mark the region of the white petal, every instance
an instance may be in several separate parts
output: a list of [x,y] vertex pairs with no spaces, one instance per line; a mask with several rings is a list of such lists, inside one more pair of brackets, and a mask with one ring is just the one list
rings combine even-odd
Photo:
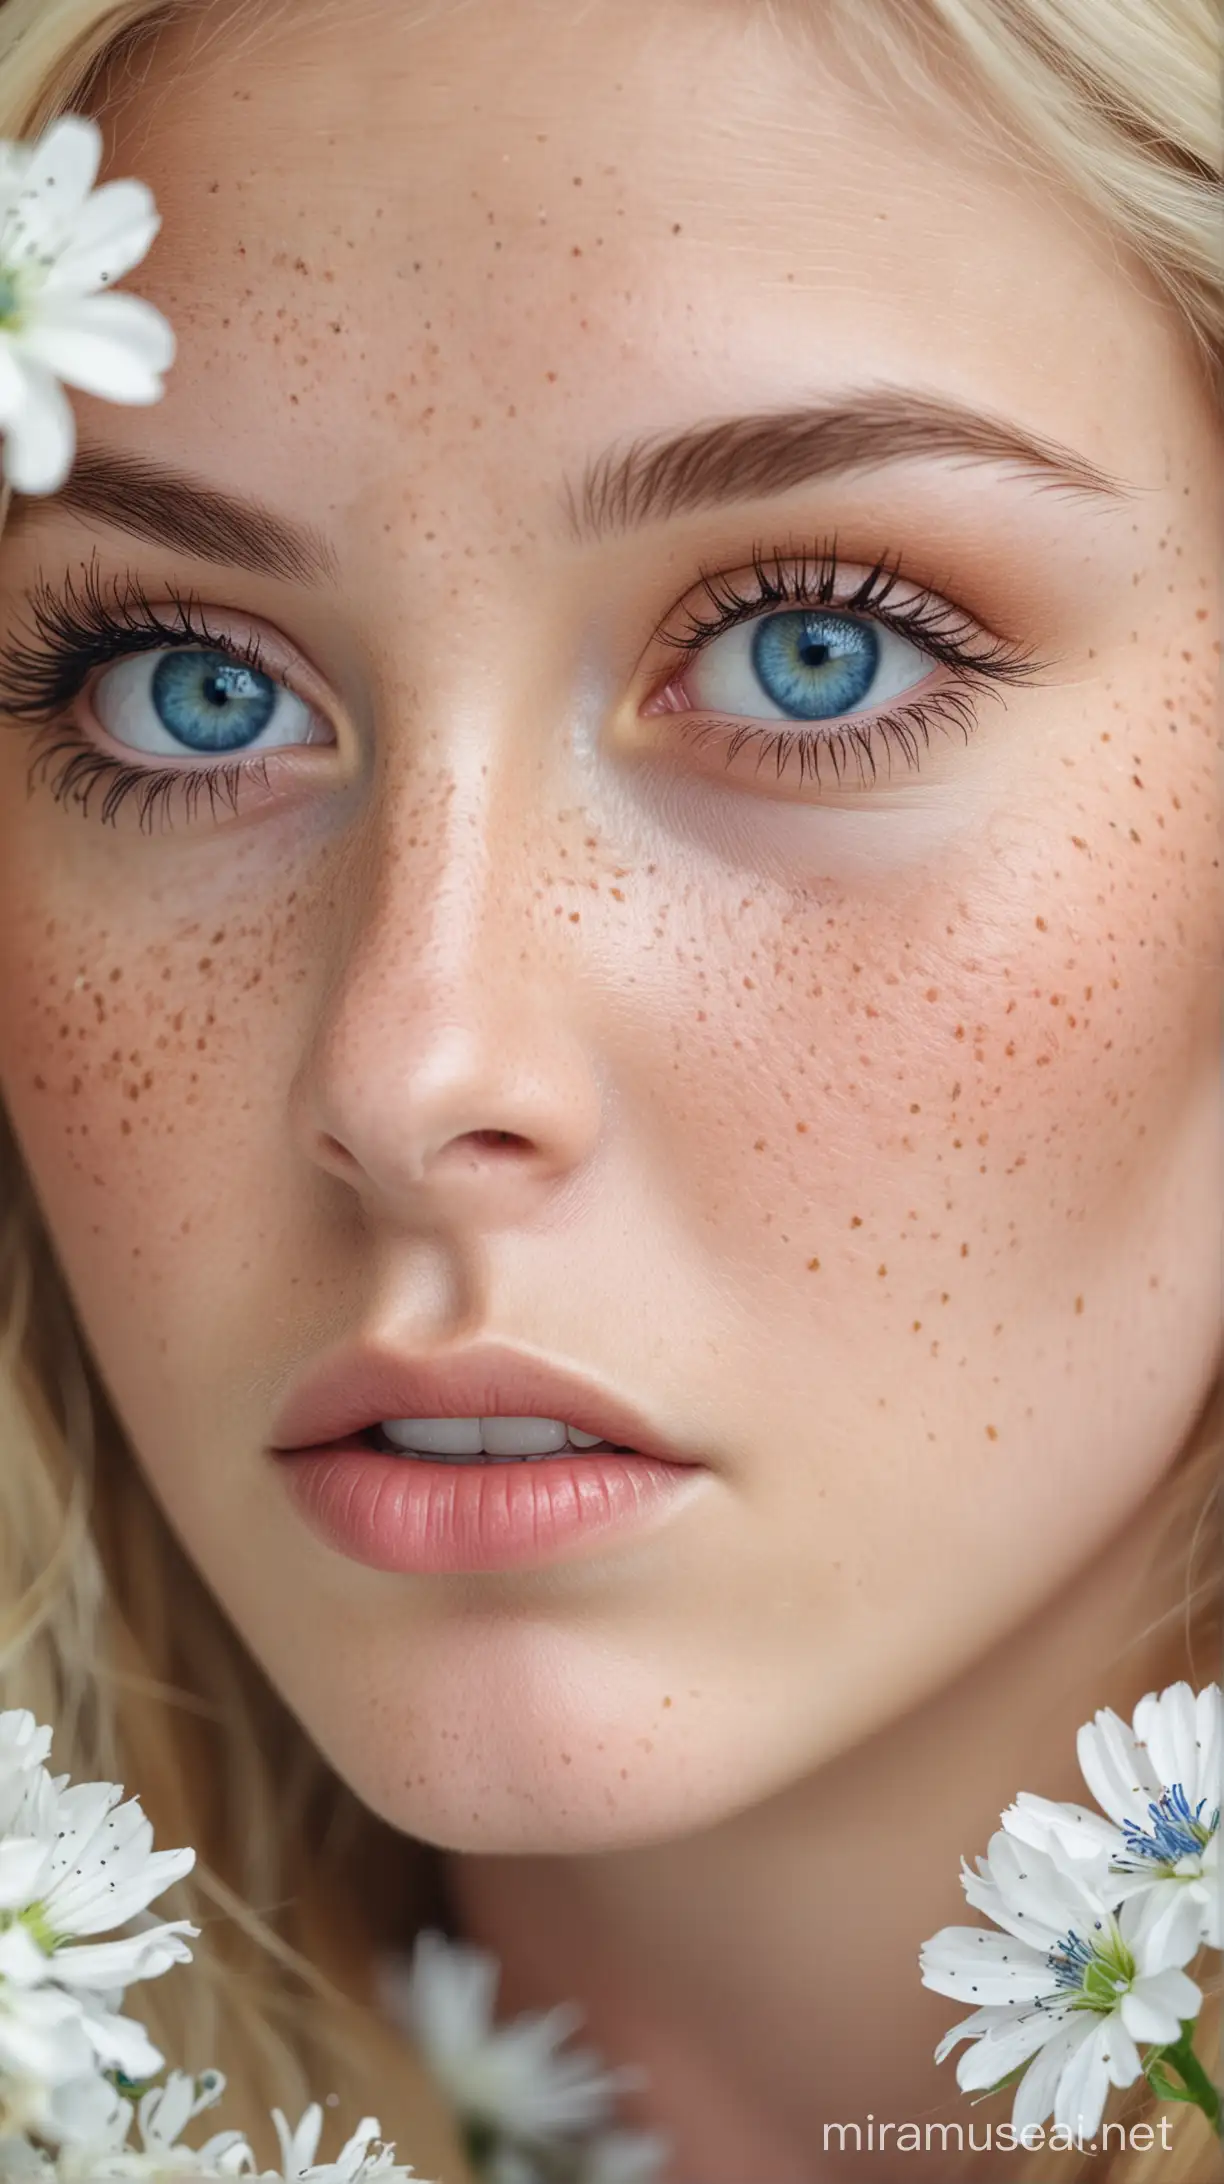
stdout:
[[981,1928],[944,1928],[925,1945],[920,1953],[921,1982],[936,1992],[979,2004],[1031,2003],[1058,1993],[1044,1954],[1030,1949],[1010,1936]]
[[103,2069],[117,2068],[129,2080],[137,2081],[156,2076],[165,2059],[151,2041],[144,2027],[135,2020],[92,2006],[87,2003],[82,2016],[83,2028]]
[[1029,1793],[1020,1793],[1015,1803],[1001,1815],[1003,1828],[1019,1840],[1054,1854],[1060,1853],[1074,1859],[1094,1860],[1115,1855],[1124,1847],[1120,1830],[1099,1814],[1077,1805],[1052,1801]]
[[1203,1903],[1187,1884],[1177,1880],[1156,1881],[1124,1901],[1119,1917],[1119,1928],[1145,1974],[1161,1972],[1170,1966],[1184,1966],[1198,1953],[1203,1919]]
[[1146,1831],[1150,1824],[1149,1804],[1161,1791],[1149,1758],[1138,1750],[1131,1729],[1110,1709],[1101,1709],[1091,1723],[1080,1728],[1077,1737],[1077,1757],[1087,1785],[1099,1804],[1120,1825],[1130,1820]]
[[150,189],[136,180],[112,181],[93,194],[82,211],[71,238],[45,277],[41,295],[78,294],[113,285],[145,257],[162,224]]
[[24,1909],[36,1900],[38,1891],[37,1884],[47,1862],[47,1846],[41,1841],[18,1837],[0,1841],[0,1911],[14,1911]]
[[1180,1782],[1190,1795],[1199,1772],[1194,1695],[1188,1683],[1182,1680],[1157,1694],[1148,1694],[1137,1705],[1134,1716],[1134,1735],[1146,1747],[1153,1769],[1163,1789]]
[[21,226],[26,253],[56,252],[69,237],[92,189],[101,159],[102,139],[97,124],[80,115],[66,115],[54,122],[34,147],[22,183],[15,215]]
[[1202,2005],[1202,1992],[1195,1982],[1179,1969],[1170,1968],[1148,1978],[1135,1981],[1133,1990],[1152,1999],[1176,2020],[1177,2028],[1168,2037],[1173,2040],[1179,2037],[1181,2021],[1196,2018]]
[[994,2023],[986,2027],[974,2046],[961,2058],[957,2073],[958,2083],[964,2091],[982,2090],[995,2084],[1049,2043],[1061,2029],[1063,2016],[1049,2011],[1024,2007],[993,2012]]
[[21,405],[3,417],[5,482],[14,490],[31,496],[57,492],[68,476],[76,450],[76,426],[71,406],[55,377],[32,362],[25,368]]
[[26,1926],[17,1924],[0,1931],[0,1980],[19,1988],[40,1986],[47,1979],[49,1960],[48,1955],[35,1941]]
[[184,1937],[198,1935],[199,1928],[182,1920],[158,1926],[135,1935],[100,1944],[60,1947],[54,1955],[55,1978],[66,1987],[106,1991],[158,1976],[177,1964],[190,1961],[192,1953]]
[[1097,2018],[1087,2039],[1083,2040],[1068,2059],[1059,2081],[1054,2104],[1055,2127],[1071,2132],[1076,2138],[1087,2140],[1095,2134],[1101,2122],[1110,2082],[1110,2044],[1117,2027],[1113,2018]]
[[1053,2110],[1060,2081],[1069,2062],[1091,2034],[1092,2022],[1086,2013],[1078,2012],[1064,2019],[1054,2036],[1037,2054],[1017,2086],[1011,2118],[1017,2134],[1026,2129],[1043,2123]]
[[1206,1797],[1208,1810],[1205,1817],[1209,1818],[1220,1807],[1224,1772],[1224,1701],[1218,1683],[1205,1687],[1198,1695],[1196,1703],[1196,1737],[1199,1765],[1192,1803]]
[[164,391],[160,375],[174,359],[174,336],[167,322],[153,306],[134,296],[101,295],[83,299],[65,298],[39,309],[17,338],[22,354],[32,357],[69,384],[91,394],[123,404],[142,405],[158,400]]

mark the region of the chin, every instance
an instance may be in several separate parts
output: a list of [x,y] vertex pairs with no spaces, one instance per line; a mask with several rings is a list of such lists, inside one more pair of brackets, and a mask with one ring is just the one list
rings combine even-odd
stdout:
[[695,1801],[685,1776],[667,1768],[656,1775],[622,1778],[619,1765],[583,1766],[576,1755],[564,1781],[525,1767],[492,1782],[486,1775],[465,1780],[453,1768],[446,1779],[418,1780],[389,1796],[354,1782],[354,1788],[380,1817],[405,1834],[444,1851],[485,1855],[572,1855],[629,1850],[681,1839],[732,1816],[743,1804],[742,1779],[725,1785],[725,1795]]

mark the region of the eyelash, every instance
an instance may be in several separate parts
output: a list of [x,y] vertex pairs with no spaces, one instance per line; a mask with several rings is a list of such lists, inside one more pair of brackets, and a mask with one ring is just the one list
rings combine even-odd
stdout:
[[[702,721],[686,727],[676,715],[676,734],[693,744],[724,738],[727,768],[744,747],[759,748],[758,771],[772,755],[780,779],[792,754],[797,754],[800,782],[808,772],[819,787],[821,753],[827,754],[839,784],[846,759],[855,758],[861,782],[877,779],[875,742],[898,752],[915,772],[934,728],[957,727],[966,742],[976,723],[975,692],[1032,681],[1044,665],[1029,648],[985,630],[951,602],[902,578],[899,558],[880,557],[849,591],[841,588],[842,565],[835,540],[798,555],[754,549],[748,577],[703,571],[696,592],[709,608],[685,601],[681,629],[661,625],[656,636],[684,658],[692,657],[727,631],[772,610],[825,606],[838,613],[868,616],[917,645],[955,677],[959,687],[932,692],[875,715],[854,716],[826,730],[819,722],[781,726]],[[903,581],[908,586],[905,599],[889,597]]]
[[[67,713],[96,669],[142,651],[205,647],[264,674],[271,674],[257,633],[243,640],[211,628],[196,597],[169,595],[169,612],[154,606],[131,574],[104,588],[95,561],[86,566],[79,585],[70,574],[58,593],[44,578],[29,599],[32,636],[11,641],[0,661],[0,714],[41,729],[30,770],[30,783],[47,778],[55,801],[89,811],[94,792],[105,783],[99,817],[111,825],[129,796],[137,797],[141,830],[150,832],[157,814],[168,822],[177,796],[190,823],[204,794],[214,819],[222,805],[235,814],[241,787],[253,778],[268,783],[264,757],[193,768],[153,768],[120,761],[93,744]],[[772,754],[779,779],[793,752],[798,754],[800,781],[809,770],[818,785],[821,751],[827,753],[840,782],[844,761],[853,754],[862,779],[876,776],[875,743],[878,738],[916,770],[935,726],[954,725],[966,740],[976,721],[975,688],[1029,681],[1040,664],[1023,648],[999,636],[988,636],[965,613],[933,593],[913,588],[903,600],[890,598],[901,578],[899,562],[878,559],[852,590],[839,597],[841,566],[834,540],[809,555],[753,552],[747,586],[739,575],[702,571],[696,592],[707,608],[685,601],[681,629],[658,628],[656,637],[686,659],[738,624],[774,610],[818,605],[870,617],[916,644],[956,677],[958,685],[834,729],[738,725],[727,735],[726,766],[747,746],[759,746],[758,769]],[[727,733],[731,724],[682,726],[677,716],[677,733],[694,743]],[[293,689],[289,675],[279,667],[271,678]]]
[[173,648],[213,650],[292,689],[292,680],[282,667],[270,668],[257,632],[242,640],[209,627],[205,611],[194,596],[169,595],[168,609],[155,607],[131,574],[103,587],[95,561],[86,566],[80,584],[69,574],[60,592],[41,579],[28,602],[33,634],[10,642],[0,660],[0,715],[40,728],[29,776],[31,785],[55,770],[48,784],[57,802],[76,805],[87,815],[95,791],[105,783],[99,817],[111,825],[129,796],[137,797],[142,831],[150,831],[158,812],[168,822],[174,798],[181,798],[187,822],[195,819],[201,797],[207,795],[213,819],[221,806],[236,814],[240,788],[253,779],[267,783],[267,759],[262,756],[189,769],[148,767],[118,760],[92,743],[67,714],[96,669],[138,653]]

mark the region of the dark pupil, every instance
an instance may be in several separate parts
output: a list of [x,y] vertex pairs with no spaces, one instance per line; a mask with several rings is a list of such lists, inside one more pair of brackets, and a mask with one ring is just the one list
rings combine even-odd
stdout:
[[752,665],[771,701],[791,718],[811,720],[833,718],[862,706],[876,678],[879,661],[879,638],[873,624],[829,611],[797,610],[767,616],[757,625],[751,648]]
[[231,751],[245,748],[263,732],[275,710],[278,686],[261,672],[218,652],[187,650],[165,654],[156,667],[152,681],[152,700],[165,730],[190,750],[201,752]]

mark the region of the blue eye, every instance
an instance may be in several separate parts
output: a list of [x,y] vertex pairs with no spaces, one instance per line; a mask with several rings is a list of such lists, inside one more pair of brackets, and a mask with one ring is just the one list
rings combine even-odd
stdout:
[[744,620],[703,646],[683,680],[690,705],[743,718],[780,718],[801,721],[835,720],[888,702],[925,681],[934,664],[927,652],[877,621],[825,608],[799,608]]
[[311,708],[287,686],[261,670],[220,650],[174,647],[121,660],[100,677],[91,696],[96,717],[116,741],[136,750],[163,755],[208,757],[331,740]]

